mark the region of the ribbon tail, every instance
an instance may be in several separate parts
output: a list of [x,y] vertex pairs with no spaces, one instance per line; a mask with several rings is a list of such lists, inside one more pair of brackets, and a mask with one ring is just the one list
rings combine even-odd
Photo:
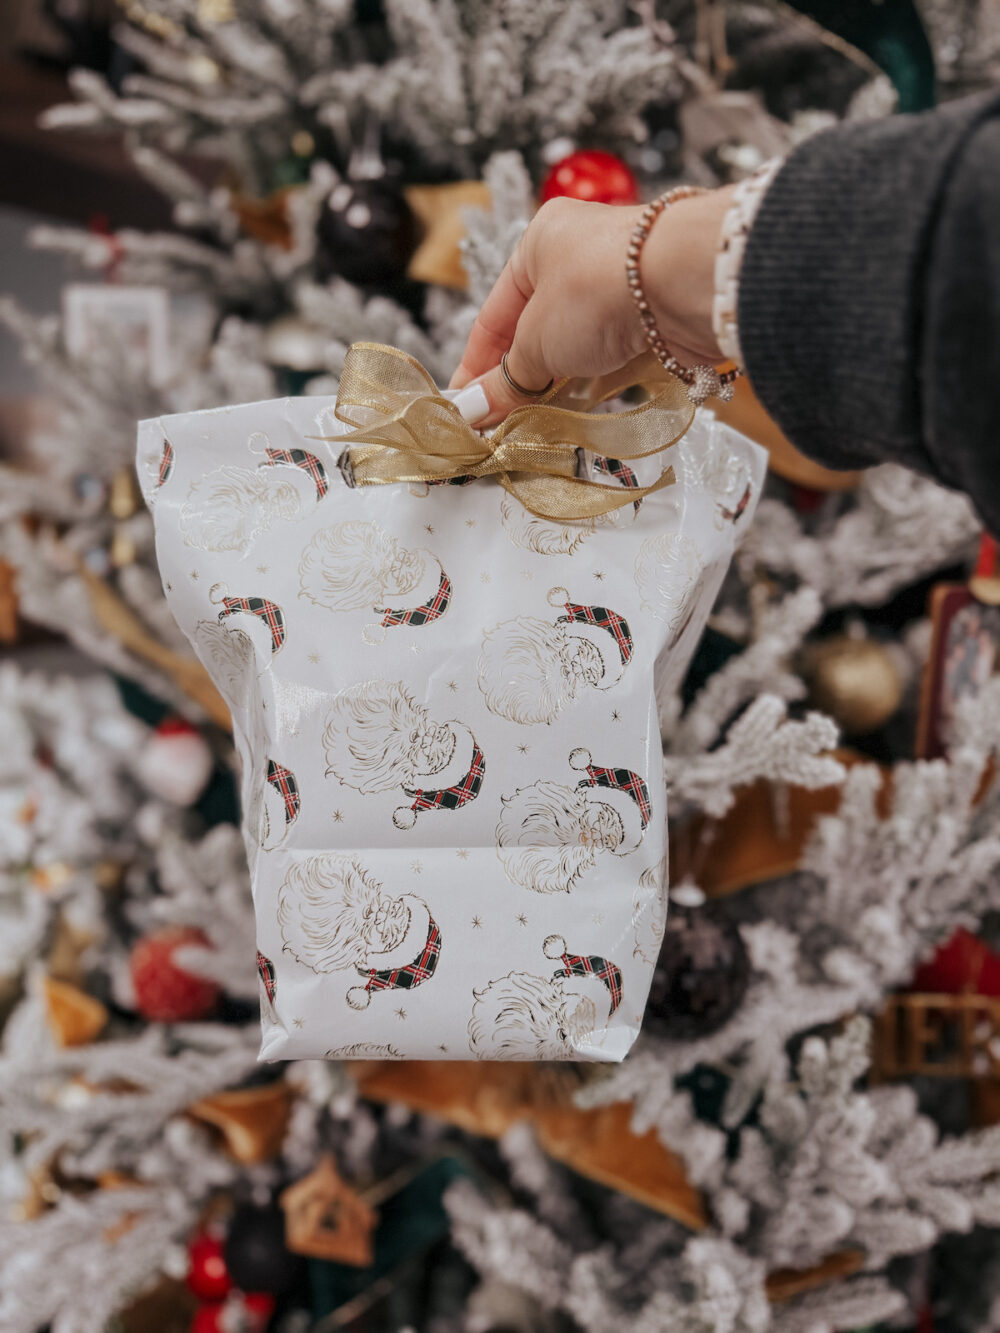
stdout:
[[525,472],[507,472],[497,475],[501,486],[538,518],[559,522],[588,520],[627,506],[675,483],[674,469],[669,466],[656,481],[646,486],[626,489],[616,485],[607,485],[584,478],[551,476]]

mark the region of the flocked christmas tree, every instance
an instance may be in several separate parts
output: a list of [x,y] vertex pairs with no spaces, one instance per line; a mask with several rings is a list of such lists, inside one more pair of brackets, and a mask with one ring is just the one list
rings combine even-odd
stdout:
[[[303,1329],[338,1308],[332,1327],[793,1333],[914,1324],[933,1298],[945,1329],[1000,1330],[1000,1132],[989,1113],[1000,1018],[987,996],[920,1009],[906,993],[923,962],[926,990],[973,990],[995,959],[985,938],[1000,907],[1000,697],[994,681],[955,705],[945,757],[912,760],[919,683],[933,649],[924,603],[931,579],[964,576],[980,536],[966,500],[891,466],[838,481],[776,447],[773,476],[686,681],[660,700],[675,863],[664,938],[634,943],[660,962],[640,1044],[611,1070],[455,1066],[428,1079],[419,1067],[308,1062],[259,1068],[252,911],[242,841],[201,792],[232,784],[226,714],[167,613],[131,465],[137,419],[290,393],[334,393],[348,344],[363,339],[401,346],[446,382],[475,314],[544,188],[649,196],[681,178],[708,185],[737,178],[834,120],[892,113],[888,80],[815,26],[764,4],[526,0],[129,0],[115,39],[134,67],[118,93],[92,71],[73,75],[74,103],[46,113],[53,132],[119,129],[137,168],[173,201],[174,230],[153,234],[38,227],[31,243],[72,259],[91,286],[68,292],[62,316],[36,320],[9,302],[0,309],[47,383],[56,412],[32,443],[31,470],[2,469],[0,555],[16,569],[20,610],[159,702],[157,729],[127,712],[111,682],[0,673],[5,766],[0,785],[0,964],[7,1016],[0,1046],[0,1325],[15,1332],[95,1333],[106,1328]],[[989,78],[997,36],[974,4],[964,20],[928,5],[927,21],[952,92]],[[958,1033],[953,1079],[933,1079],[930,1034],[945,1045]],[[957,939],[971,941],[967,955],[942,982]]]

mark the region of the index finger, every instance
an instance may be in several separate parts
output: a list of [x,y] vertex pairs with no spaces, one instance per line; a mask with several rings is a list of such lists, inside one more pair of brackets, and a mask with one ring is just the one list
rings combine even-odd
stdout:
[[506,264],[475,320],[459,365],[450,382],[449,388],[460,388],[498,365],[504,353],[510,349],[519,318],[532,293],[516,253]]

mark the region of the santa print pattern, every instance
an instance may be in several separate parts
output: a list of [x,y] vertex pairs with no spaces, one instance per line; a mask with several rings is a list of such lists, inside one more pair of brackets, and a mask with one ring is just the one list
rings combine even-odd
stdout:
[[323,498],[329,489],[329,482],[324,465],[316,456],[302,449],[285,449],[269,447],[265,451],[268,461],[260,464],[260,467],[288,464],[298,467],[307,473],[312,479],[315,485],[318,498]]
[[414,798],[411,809],[416,813],[422,810],[439,809],[457,809],[475,798],[479,793],[485,772],[485,759],[477,743],[473,749],[472,759],[469,770],[462,782],[455,786],[437,791],[403,788],[404,794],[408,797]]
[[[595,470],[613,477],[624,487],[628,489],[638,489],[639,485],[638,479],[634,471],[623,461],[613,458],[597,455],[594,460]],[[634,512],[638,513],[643,500],[637,498],[633,503]]]
[[566,602],[567,615],[558,617],[557,623],[589,623],[607,630],[613,634],[618,646],[622,664],[626,665],[632,656],[634,644],[630,629],[626,619],[611,609],[599,606],[589,606]]
[[442,569],[438,587],[433,597],[427,602],[416,608],[404,609],[374,608],[375,612],[382,615],[381,625],[384,627],[406,625],[413,627],[418,627],[434,621],[444,614],[450,603],[452,592],[452,582]]
[[301,800],[296,779],[292,771],[269,758],[267,769],[266,780],[282,797],[284,803],[286,825],[292,823],[299,813]]
[[169,478],[173,469],[175,455],[174,450],[169,441],[164,440],[158,471],[157,483],[157,487],[161,487]]
[[364,988],[369,994],[377,990],[400,989],[412,989],[431,977],[435,970],[441,953],[441,932],[436,923],[430,918],[430,926],[424,948],[419,958],[409,965],[390,969],[358,969],[359,973],[368,977]]
[[573,955],[566,953],[561,956],[565,967],[555,973],[554,977],[563,977],[592,975],[600,979],[607,987],[611,1001],[610,1014],[614,1013],[620,1004],[623,996],[623,986],[621,969],[604,958],[594,955]]
[[633,796],[639,809],[642,827],[646,828],[651,814],[651,802],[647,784],[638,774],[628,769],[600,767],[591,764],[587,766],[588,779],[580,780],[578,787],[588,787],[592,785],[623,790]]
[[265,991],[270,1001],[274,1004],[276,993],[276,977],[274,963],[258,950],[256,955],[258,972],[264,985]]
[[237,597],[227,596],[222,599],[223,610],[218,613],[218,619],[221,623],[226,617],[243,612],[257,616],[267,625],[271,635],[272,653],[277,652],[284,642],[286,633],[283,613],[276,604],[260,597]]
[[736,523],[745,511],[750,501],[752,494],[752,489],[749,482],[735,508],[732,510],[724,506],[720,505],[721,512],[724,519],[731,522]]

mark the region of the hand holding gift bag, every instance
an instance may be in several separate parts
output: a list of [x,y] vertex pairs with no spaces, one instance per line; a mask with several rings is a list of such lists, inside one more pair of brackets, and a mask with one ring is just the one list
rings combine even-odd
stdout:
[[653,677],[676,677],[688,660],[764,478],[764,451],[687,401],[668,381],[631,412],[580,412],[621,385],[601,385],[584,400],[562,385],[543,403],[518,410],[490,437],[477,436],[411,357],[362,344],[350,351],[337,398],[286,399],[144,421],[139,430],[138,472],[155,519],[158,558],[170,608],[230,706],[242,769],[242,802],[257,925],[263,1030],[260,1058],[355,1057],[621,1060],[636,1037],[652,973],[645,937],[663,930],[666,811]]

